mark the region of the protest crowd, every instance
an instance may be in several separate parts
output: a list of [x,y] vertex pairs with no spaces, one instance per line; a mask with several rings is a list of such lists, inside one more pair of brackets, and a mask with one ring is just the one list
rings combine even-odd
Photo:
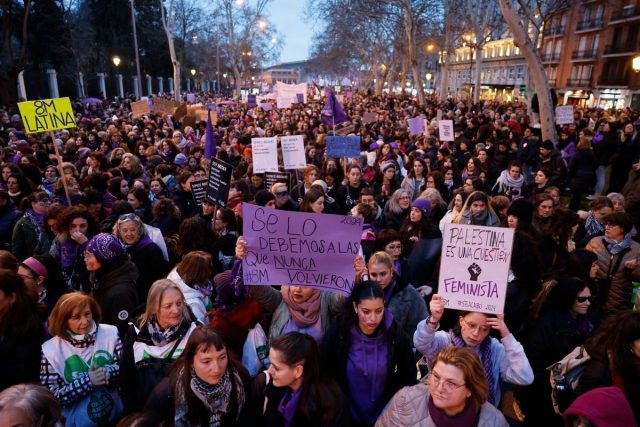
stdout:
[[[430,99],[421,107],[413,97],[348,90],[338,97],[328,88],[322,97],[315,86],[303,101],[280,107],[274,100],[230,100],[207,93],[190,95],[189,103],[202,105],[199,113],[157,110],[164,98],[153,98],[155,108],[133,114],[130,100],[114,99],[96,103],[72,102],[76,123],[64,129],[29,134],[18,108],[0,108],[0,424],[34,426],[528,426],[637,426],[640,419],[640,196],[640,112],[575,109],[573,122],[557,126],[558,140],[545,140],[525,103]],[[254,281],[279,269],[247,269],[260,263],[256,243],[276,256],[336,251],[335,271],[313,254],[289,269],[291,281],[258,285]],[[454,229],[460,246],[484,247],[467,253],[474,259],[463,282],[448,271],[445,262]],[[326,235],[326,247],[287,237],[274,229],[276,218],[299,218],[303,235],[312,231]],[[448,291],[500,295],[500,304],[490,311],[475,303],[453,306]],[[285,143],[302,140],[303,165],[285,169]],[[482,262],[506,263],[503,280],[483,281]],[[355,231],[355,244],[333,229],[335,223]],[[277,171],[264,169],[265,152],[277,160]],[[246,225],[263,215],[263,235]],[[356,155],[336,145],[353,141],[357,137]],[[263,140],[276,137],[273,151]],[[351,274],[340,276],[338,263]]]

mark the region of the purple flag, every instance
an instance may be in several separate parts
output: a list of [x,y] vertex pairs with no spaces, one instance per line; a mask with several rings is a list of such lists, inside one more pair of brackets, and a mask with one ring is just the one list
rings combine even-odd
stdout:
[[215,145],[215,140],[210,112],[208,109],[208,116],[205,134],[205,142],[204,157],[210,160],[211,158],[216,156],[217,150],[216,143]]
[[332,124],[338,124],[349,120],[342,107],[336,97],[334,93],[329,87],[325,88],[326,96],[326,102],[324,107],[321,113],[323,123],[328,126],[332,126]]

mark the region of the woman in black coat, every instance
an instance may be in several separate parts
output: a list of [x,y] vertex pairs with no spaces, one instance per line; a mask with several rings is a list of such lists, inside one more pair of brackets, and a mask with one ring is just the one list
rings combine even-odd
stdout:
[[591,147],[591,142],[593,138],[593,132],[587,128],[580,131],[579,137],[579,141],[576,148],[576,152],[571,159],[569,164],[568,179],[572,194],[569,208],[575,211],[579,209],[583,194],[591,189],[596,183],[596,170],[599,165]]
[[410,339],[402,330],[384,304],[384,293],[380,285],[374,282],[364,282],[354,288],[348,303],[344,305],[344,313],[341,321],[329,329],[324,338],[322,357],[325,372],[338,383],[347,397],[354,425],[363,426],[372,426],[388,402],[401,387],[415,384],[417,373]]
[[349,427],[352,423],[343,393],[333,380],[325,378],[321,373],[320,356],[317,344],[313,338],[299,332],[290,332],[280,336],[271,342],[269,354],[271,365],[268,370],[255,376],[252,386],[252,405],[250,409],[251,426],[261,425],[273,427],[330,427],[339,426]]
[[0,272],[0,360],[2,364],[0,371],[0,391],[15,384],[34,382],[39,382],[40,360],[40,348],[45,339],[45,332],[40,320],[39,314],[40,310],[32,296],[28,294],[27,289],[21,277],[15,272],[4,269]]

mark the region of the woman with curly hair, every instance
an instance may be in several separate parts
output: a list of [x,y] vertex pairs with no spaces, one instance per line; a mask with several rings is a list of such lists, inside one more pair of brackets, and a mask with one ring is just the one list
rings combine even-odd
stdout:
[[57,219],[57,229],[58,233],[51,248],[50,253],[59,263],[61,268],[64,281],[68,289],[77,290],[83,290],[87,286],[88,274],[84,261],[84,250],[88,242],[98,231],[98,225],[97,220],[89,211],[82,207],[71,207],[63,210],[59,215]]

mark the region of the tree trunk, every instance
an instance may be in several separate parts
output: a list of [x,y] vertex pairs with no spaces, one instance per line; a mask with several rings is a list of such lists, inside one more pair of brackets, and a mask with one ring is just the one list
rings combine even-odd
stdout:
[[415,86],[417,93],[419,105],[424,106],[425,104],[425,98],[420,76],[416,51],[415,33],[416,31],[414,18],[412,14],[411,1],[407,0],[404,5],[405,23],[405,31],[407,39],[408,59],[412,72]]
[[239,99],[241,98],[241,94],[242,76],[237,64],[233,64],[232,69],[234,74],[235,82],[235,96]]
[[478,45],[475,49],[475,64],[476,68],[475,85],[473,99],[474,104],[477,104],[480,98],[481,75],[482,59],[482,47]]
[[554,121],[554,110],[548,82],[538,50],[529,37],[526,30],[521,22],[517,11],[512,7],[511,0],[498,0],[503,16],[514,38],[514,44],[519,47],[526,61],[531,78],[537,90],[540,115],[540,122],[543,140],[557,141],[556,132]]
[[[173,2],[171,1],[168,6],[169,16],[165,15],[163,0],[159,0],[163,27],[165,31],[167,38],[170,56],[173,68],[174,88],[174,97],[176,101],[181,102],[181,76],[180,63],[177,59],[175,50],[173,33],[174,25],[174,18],[171,14],[173,10]],[[139,82],[140,88],[142,87],[142,82]]]

